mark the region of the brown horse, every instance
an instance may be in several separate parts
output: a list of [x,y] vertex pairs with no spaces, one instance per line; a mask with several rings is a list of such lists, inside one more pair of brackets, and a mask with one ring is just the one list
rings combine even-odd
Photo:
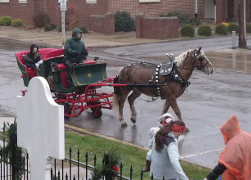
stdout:
[[128,125],[124,120],[123,115],[123,111],[124,103],[130,91],[133,91],[128,98],[129,103],[131,111],[131,121],[135,124],[137,114],[134,105],[134,100],[139,97],[142,93],[148,96],[155,97],[159,96],[163,99],[165,99],[165,103],[162,112],[162,114],[166,113],[171,106],[178,118],[182,120],[181,112],[177,104],[176,99],[181,96],[190,83],[191,82],[188,81],[195,67],[208,75],[213,73],[213,66],[204,53],[201,49],[201,47],[196,48],[198,49],[188,51],[183,53],[175,58],[172,62],[172,70],[170,74],[166,75],[161,75],[160,68],[162,67],[159,65],[155,65],[155,67],[151,67],[152,64],[144,63],[141,62],[135,63],[121,69],[118,77],[114,83],[126,83],[132,86],[124,87],[120,86],[115,88],[113,99],[113,108],[115,109],[119,108],[119,118],[122,127],[126,127]]

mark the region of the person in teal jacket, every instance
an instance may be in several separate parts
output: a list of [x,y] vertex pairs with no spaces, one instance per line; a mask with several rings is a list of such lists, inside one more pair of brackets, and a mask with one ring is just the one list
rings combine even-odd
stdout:
[[78,64],[83,62],[83,60],[85,60],[88,55],[85,45],[83,41],[81,41],[82,36],[82,32],[80,29],[76,28],[72,30],[72,38],[67,39],[64,47],[65,51],[63,60],[63,64],[67,67],[67,73],[66,78],[67,76],[67,81],[70,87],[74,85],[73,84],[71,76],[71,71],[73,67],[73,64]]
[[186,126],[183,121],[177,120],[172,123],[168,123],[157,132],[151,139],[148,144],[149,148],[152,149],[151,160],[150,173],[151,177],[153,175],[154,179],[157,180],[164,180],[162,179],[169,180],[189,180],[185,174],[179,162],[179,153],[178,148],[176,144],[176,139],[186,131]]

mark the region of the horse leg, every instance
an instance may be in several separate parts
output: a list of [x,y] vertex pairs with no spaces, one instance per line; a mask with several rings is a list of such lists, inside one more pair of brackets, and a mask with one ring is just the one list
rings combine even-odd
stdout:
[[123,91],[119,97],[118,103],[119,109],[119,120],[121,123],[121,127],[127,127],[127,124],[124,120],[123,113],[124,103],[127,96],[130,91]]
[[176,97],[168,97],[170,98],[166,99],[166,103],[164,103],[169,105],[168,109],[170,106],[171,106],[176,115],[177,115],[178,119],[182,120],[181,113],[181,112],[178,106],[176,99]]
[[[181,113],[180,109],[179,108],[177,103],[176,98],[168,98],[170,99],[166,99],[162,114],[166,113],[168,110],[170,106],[171,106],[177,116],[180,120],[182,120]],[[190,132],[189,128],[187,126],[186,131],[186,132]]]
[[164,104],[163,111],[162,109],[162,114],[168,113],[166,112],[168,111],[170,107],[170,103],[169,100],[166,99],[166,100]]
[[132,91],[134,92],[128,97],[128,101],[130,106],[131,112],[131,121],[134,123],[136,123],[137,112],[136,112],[134,104],[135,99],[141,95],[141,93],[136,91]]

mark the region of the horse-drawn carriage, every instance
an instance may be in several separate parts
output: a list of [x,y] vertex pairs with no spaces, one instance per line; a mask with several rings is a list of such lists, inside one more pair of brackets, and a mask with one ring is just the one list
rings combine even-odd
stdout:
[[32,78],[36,76],[40,76],[44,77],[47,81],[54,96],[55,101],[59,104],[64,105],[65,109],[65,117],[76,117],[80,115],[83,111],[90,108],[93,112],[94,117],[102,117],[102,112],[101,108],[111,109],[112,107],[109,98],[113,96],[113,93],[104,93],[106,92],[98,93],[97,88],[104,86],[106,86],[113,81],[114,78],[107,78],[106,69],[106,63],[95,58],[94,60],[85,60],[80,64],[76,64],[72,70],[71,75],[73,82],[74,86],[69,87],[66,78],[66,66],[62,63],[64,51],[64,49],[45,48],[39,50],[43,62],[37,70],[32,69],[26,66],[24,62],[23,55],[27,55],[28,51],[21,52],[15,53],[17,63],[21,71],[21,76],[23,80],[25,86],[28,86],[29,82]]
[[[69,88],[66,78],[66,66],[62,64],[63,59],[64,49],[43,48],[39,50],[43,62],[38,70],[27,68],[24,62],[23,55],[26,55],[29,51],[15,53],[18,65],[21,71],[25,87],[28,86],[30,79],[36,76],[41,76],[46,79],[54,96],[55,101],[59,104],[64,105],[65,117],[77,117],[85,110],[90,108],[93,112],[94,117],[102,117],[102,108],[108,109],[112,109],[112,105],[114,106],[118,105],[119,109],[119,119],[121,123],[121,126],[127,126],[127,124],[124,120],[123,115],[123,109],[125,100],[130,92],[132,92],[128,98],[131,111],[131,121],[135,123],[137,114],[134,105],[134,100],[142,94],[142,93],[152,97],[160,97],[165,100],[164,107],[162,113],[167,112],[170,106],[172,108],[179,119],[181,119],[181,113],[177,104],[176,99],[183,94],[184,91],[188,86],[190,82],[188,81],[194,69],[197,68],[207,74],[213,73],[213,66],[204,53],[199,46],[199,48],[185,52],[175,58],[169,58],[172,60],[166,65],[163,63],[159,65],[142,62],[135,62],[121,69],[118,77],[107,78],[106,69],[106,63],[97,59],[91,60],[86,60],[80,64],[76,64],[72,70],[71,75],[74,86]],[[97,89],[103,86],[114,86],[114,93],[97,92]],[[111,101],[110,97],[113,97],[113,101]]]

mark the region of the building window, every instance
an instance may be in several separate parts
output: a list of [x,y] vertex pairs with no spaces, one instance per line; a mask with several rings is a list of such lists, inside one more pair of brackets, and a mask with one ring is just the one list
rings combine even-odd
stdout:
[[96,4],[97,2],[97,0],[86,0],[86,3],[89,4]]
[[139,0],[139,3],[148,3],[161,2],[161,0]]
[[0,0],[0,3],[9,3],[9,0]]
[[27,0],[19,0],[19,3],[27,3]]

